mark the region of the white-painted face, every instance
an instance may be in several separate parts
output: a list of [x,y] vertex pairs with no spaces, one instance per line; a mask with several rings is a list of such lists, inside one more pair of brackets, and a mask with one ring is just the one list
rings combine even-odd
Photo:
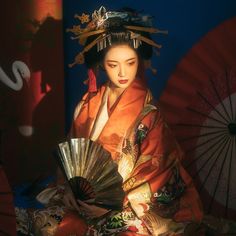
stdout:
[[108,51],[105,56],[104,61],[104,67],[106,71],[108,77],[111,83],[111,87],[116,88],[126,89],[134,80],[136,77],[137,72],[138,68],[138,56],[134,49],[133,50],[130,46],[123,44],[125,45],[120,45],[112,46]]

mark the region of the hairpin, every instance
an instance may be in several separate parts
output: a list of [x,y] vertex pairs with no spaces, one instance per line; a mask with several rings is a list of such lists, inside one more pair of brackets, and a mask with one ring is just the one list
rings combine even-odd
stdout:
[[[158,49],[162,47],[161,45],[146,37],[140,34],[139,32],[155,33],[168,34],[168,31],[162,30],[145,25],[150,24],[150,16],[142,16],[138,14],[132,14],[128,12],[111,11],[107,11],[105,7],[101,6],[99,9],[94,11],[90,21],[90,16],[84,13],[80,16],[79,14],[74,17],[80,20],[81,24],[88,23],[83,29],[80,25],[74,25],[72,29],[67,29],[67,32],[71,32],[75,34],[75,37],[72,37],[73,40],[78,40],[81,45],[85,45],[87,38],[94,35],[98,35],[98,37],[87,45],[75,58],[75,61],[68,66],[72,67],[76,64],[84,64],[84,53],[88,51],[97,44],[97,50],[98,52],[102,50],[108,46],[106,45],[111,45],[111,37],[109,31],[112,26],[109,20],[114,19],[119,19],[119,23],[130,33],[130,39],[132,40],[133,46],[136,49],[144,42]],[[146,26],[141,26],[134,25],[138,23]]]

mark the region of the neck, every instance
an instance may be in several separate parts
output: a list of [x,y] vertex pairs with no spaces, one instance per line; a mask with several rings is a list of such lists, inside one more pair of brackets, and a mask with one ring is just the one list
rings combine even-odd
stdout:
[[111,95],[118,98],[123,92],[124,92],[125,88],[120,88],[112,86],[110,82],[109,85],[110,91],[110,95]]

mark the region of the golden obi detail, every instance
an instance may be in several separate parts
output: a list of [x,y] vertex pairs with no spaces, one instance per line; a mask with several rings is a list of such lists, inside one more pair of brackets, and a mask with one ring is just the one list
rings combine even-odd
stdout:
[[34,224],[33,226],[35,234],[37,235],[37,233],[41,235],[49,236],[54,235],[57,229],[57,228],[61,221],[65,213],[64,208],[62,207],[55,206],[48,208],[45,210],[38,210],[33,213],[33,220]]
[[186,225],[182,223],[178,223],[173,221],[172,219],[166,218],[166,219],[159,216],[154,212],[150,212],[146,214],[142,218],[145,224],[148,228],[152,235],[175,235],[177,234],[178,235],[183,233]]
[[133,177],[131,178],[126,182],[123,184],[123,187],[124,191],[127,191],[131,189],[136,181],[136,179],[137,178]]
[[134,167],[134,162],[131,154],[123,154],[121,158],[118,163],[118,171],[122,177],[123,179],[123,183],[130,175],[130,174],[132,171]]
[[130,203],[132,207],[136,213],[138,217],[142,217],[149,209],[150,200],[152,196],[151,194],[151,190],[148,183],[145,183],[133,190],[128,194],[128,198]]

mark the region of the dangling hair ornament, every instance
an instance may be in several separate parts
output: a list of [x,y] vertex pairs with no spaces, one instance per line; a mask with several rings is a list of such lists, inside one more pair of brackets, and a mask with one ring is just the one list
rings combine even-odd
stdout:
[[[75,18],[79,19],[82,24],[88,23],[83,29],[80,25],[74,25],[72,29],[67,29],[67,32],[72,32],[76,36],[71,38],[74,40],[78,40],[81,45],[85,45],[87,38],[93,35],[97,35],[98,37],[87,45],[75,58],[75,61],[69,65],[71,67],[77,64],[84,64],[84,53],[91,49],[91,48],[97,44],[97,50],[98,52],[102,50],[108,46],[106,45],[111,45],[110,34],[110,29],[116,27],[110,22],[114,19],[118,19],[119,23],[118,27],[122,26],[125,29],[130,33],[130,40],[132,40],[134,48],[137,48],[144,42],[154,47],[155,48],[160,49],[161,45],[156,43],[152,40],[142,35],[138,32],[147,32],[151,34],[154,33],[168,34],[168,31],[163,31],[158,29],[151,26],[150,16],[145,15],[145,16],[127,11],[128,12],[118,11],[107,11],[105,7],[101,6],[99,9],[94,11],[92,15],[90,21],[90,16],[84,13],[80,16],[81,15],[75,15]],[[137,26],[137,24],[141,25],[143,26]]]
[[[112,46],[111,33],[111,29],[121,28],[126,31],[130,41],[135,49],[144,43],[151,45],[158,56],[159,50],[162,46],[149,38],[144,36],[142,32],[151,34],[155,33],[168,34],[168,31],[163,31],[152,27],[151,16],[145,15],[144,16],[135,12],[130,11],[130,9],[123,11],[107,11],[105,7],[101,6],[99,9],[94,11],[91,17],[84,13],[81,15],[75,15],[74,17],[80,21],[80,24],[74,25],[72,29],[67,29],[67,32],[72,32],[74,35],[73,40],[78,40],[79,44],[83,46],[86,45],[80,53],[77,54],[73,63],[69,64],[70,68],[77,64],[82,64],[85,62],[84,55],[88,51],[95,46],[97,46],[97,52],[101,51],[108,46]],[[96,74],[97,73],[96,68],[90,68],[88,71],[88,78],[85,82],[88,86],[89,92],[93,93],[97,91]],[[145,69],[150,69],[155,76],[157,72],[157,70],[151,66],[151,60],[144,60],[142,67],[139,71],[141,77],[145,78],[144,73]],[[87,39],[92,36],[96,36],[94,40],[87,44]],[[85,27],[81,26],[85,24]]]

